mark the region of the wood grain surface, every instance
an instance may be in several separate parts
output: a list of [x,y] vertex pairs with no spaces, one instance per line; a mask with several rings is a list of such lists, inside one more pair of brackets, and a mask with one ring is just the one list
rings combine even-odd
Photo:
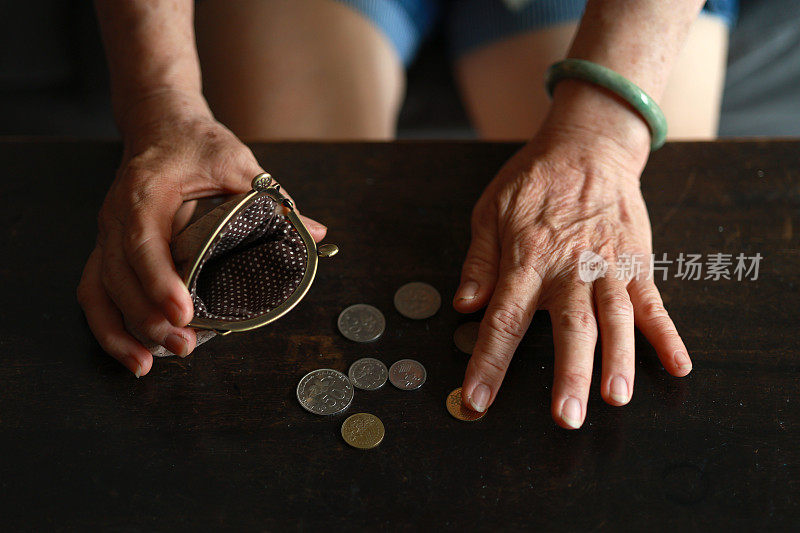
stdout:
[[[186,359],[157,360],[150,374],[138,380],[96,346],[75,300],[75,288],[95,235],[95,216],[121,155],[117,143],[9,140],[0,142],[0,302],[0,522],[3,528],[109,529],[121,531],[231,528],[253,530],[407,530],[436,527],[441,530],[631,530],[788,529],[800,521],[800,300],[800,142],[671,143],[653,155],[643,178],[657,253],[760,253],[763,257],[757,281],[669,280],[658,285],[693,358],[695,370],[685,379],[671,378],[661,367],[652,348],[638,334],[635,394],[626,408],[603,404],[595,377],[584,429],[568,433],[549,419],[553,348],[548,314],[537,313],[494,405],[482,421],[468,424],[454,420],[445,409],[446,394],[460,385],[467,359],[452,343],[453,330],[466,319],[449,307],[469,240],[469,213],[482,188],[519,145],[466,142],[254,145],[260,163],[287,187],[304,213],[326,224],[341,254],[323,262],[309,295],[287,317],[261,330],[211,340]],[[343,415],[325,419],[305,412],[294,399],[297,382],[309,370],[325,367],[346,371],[351,362],[368,355],[390,364],[399,358],[416,358],[427,367],[428,381],[419,391],[403,392],[388,385],[375,392],[357,390],[352,406]],[[354,344],[336,332],[337,313],[352,303],[373,303],[388,320],[385,335],[373,344]],[[398,286],[417,279],[438,287],[445,305],[431,320],[411,321],[396,312],[391,301]],[[346,415],[367,411],[380,417],[387,431],[382,445],[369,451],[353,450],[341,439],[340,426]]]

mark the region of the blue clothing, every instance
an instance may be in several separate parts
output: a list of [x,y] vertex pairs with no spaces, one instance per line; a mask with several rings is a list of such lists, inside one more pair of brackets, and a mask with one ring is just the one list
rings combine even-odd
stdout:
[[[440,20],[445,19],[447,26],[451,52],[455,57],[488,44],[516,34],[580,20],[587,0],[530,0],[526,2],[495,0],[338,0],[354,8],[368,18],[388,37],[404,64],[408,65],[413,59],[420,45]],[[735,21],[738,9],[738,0],[708,0],[703,9],[705,13],[723,18],[730,27]]]

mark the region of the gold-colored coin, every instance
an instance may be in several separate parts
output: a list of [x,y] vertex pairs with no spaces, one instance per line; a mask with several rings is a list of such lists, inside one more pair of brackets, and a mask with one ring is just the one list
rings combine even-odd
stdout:
[[459,387],[451,392],[447,397],[446,404],[447,409],[454,418],[464,421],[475,421],[481,419],[485,414],[485,412],[481,413],[467,408],[462,405],[462,389]]
[[385,434],[385,430],[383,424],[379,418],[369,413],[358,413],[347,418],[342,425],[341,430],[342,438],[351,446],[361,449],[370,449],[379,445],[382,441]]

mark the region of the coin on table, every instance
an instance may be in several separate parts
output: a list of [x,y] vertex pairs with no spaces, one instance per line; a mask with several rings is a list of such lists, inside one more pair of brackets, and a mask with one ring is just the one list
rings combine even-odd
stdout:
[[454,418],[464,421],[475,421],[481,419],[485,414],[485,412],[481,413],[467,408],[463,406],[461,393],[462,389],[459,387],[451,392],[447,397],[446,404],[447,409]]
[[383,440],[385,433],[385,429],[383,424],[379,418],[369,413],[358,413],[347,418],[342,425],[341,430],[342,438],[351,446],[361,449],[370,449],[379,445]]
[[362,358],[353,363],[349,368],[348,375],[353,385],[357,388],[365,390],[376,390],[382,387],[386,383],[388,376],[388,370],[384,363],[374,358]]
[[454,342],[457,348],[463,352],[471,355],[473,351],[478,338],[478,334],[480,323],[478,322],[468,322],[459,326],[454,333]]
[[319,369],[306,374],[299,382],[296,393],[298,400],[302,407],[312,413],[320,415],[332,415],[344,411],[352,402],[354,395],[354,389],[347,376],[335,370],[329,369]]
[[389,379],[394,386],[402,390],[415,390],[422,386],[426,380],[426,371],[423,365],[417,361],[409,359],[404,359],[396,362],[389,368]]
[[413,319],[425,319],[434,315],[439,309],[441,305],[441,297],[438,291],[432,286],[426,283],[420,282],[412,282],[404,285],[397,290],[394,297],[394,304],[399,313],[407,317]]
[[379,338],[383,333],[385,329],[385,319],[381,311],[373,306],[365,304],[355,304],[343,310],[339,315],[337,324],[340,331],[345,337],[356,342],[370,342]]

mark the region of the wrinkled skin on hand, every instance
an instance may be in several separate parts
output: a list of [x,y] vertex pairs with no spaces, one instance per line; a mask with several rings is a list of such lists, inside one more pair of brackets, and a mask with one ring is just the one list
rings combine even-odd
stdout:
[[[536,310],[547,310],[551,317],[555,350],[555,367],[551,409],[554,420],[565,429],[579,428],[585,419],[596,344],[600,334],[602,358],[601,395],[608,404],[620,406],[629,402],[634,388],[634,323],[654,346],[666,370],[677,377],[690,373],[691,363],[684,345],[664,307],[658,290],[648,274],[652,247],[650,224],[638,181],[644,162],[620,154],[619,147],[591,142],[583,144],[572,134],[561,137],[541,134],[508,161],[481,196],[474,209],[471,222],[472,238],[453,305],[460,312],[473,312],[488,305],[463,384],[465,405],[482,412],[494,401],[512,357]],[[607,273],[593,282],[582,281],[578,271],[581,254],[588,250],[599,255],[609,264]],[[634,279],[615,268],[618,260],[627,256],[638,257],[642,270]]]
[[[78,290],[78,299],[85,312],[90,328],[104,350],[117,359],[138,377],[147,373],[153,364],[151,353],[143,346],[149,342],[161,346],[182,357],[195,349],[196,333],[186,326],[194,316],[192,301],[173,264],[169,247],[172,236],[188,222],[199,198],[247,192],[253,177],[263,171],[250,150],[200,106],[187,105],[185,100],[166,95],[145,100],[127,113],[124,151],[119,169],[99,213],[97,242],[86,263]],[[315,221],[303,218],[316,241],[325,235],[325,227]]]

